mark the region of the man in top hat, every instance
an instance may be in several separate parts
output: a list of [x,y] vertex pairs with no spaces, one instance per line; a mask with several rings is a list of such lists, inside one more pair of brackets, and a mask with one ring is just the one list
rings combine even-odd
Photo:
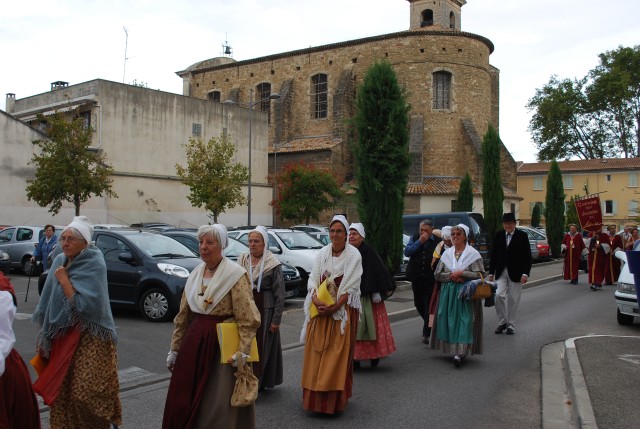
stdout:
[[577,284],[578,282],[579,268],[583,250],[586,248],[582,235],[578,233],[578,228],[576,224],[569,224],[569,232],[565,234],[561,246],[561,251],[564,256],[563,271],[563,276],[564,280],[570,280],[570,284]]
[[503,213],[503,231],[497,232],[494,238],[489,271],[489,281],[495,281],[497,287],[495,307],[499,324],[495,331],[497,335],[506,330],[508,335],[513,335],[515,331],[515,319],[521,296],[522,285],[526,283],[530,274],[532,259],[529,237],[526,233],[516,228],[516,220],[513,213]]

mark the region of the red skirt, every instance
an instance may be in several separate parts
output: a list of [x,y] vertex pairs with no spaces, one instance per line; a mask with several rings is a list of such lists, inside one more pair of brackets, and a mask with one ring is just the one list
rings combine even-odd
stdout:
[[5,360],[5,371],[0,380],[0,428],[40,429],[40,420],[38,404],[32,388],[30,376],[27,368],[19,354],[13,349]]
[[381,358],[389,355],[396,350],[393,336],[387,314],[386,308],[382,300],[378,303],[372,303],[372,309],[376,332],[376,340],[364,340],[356,341],[354,356],[354,360],[364,360]]

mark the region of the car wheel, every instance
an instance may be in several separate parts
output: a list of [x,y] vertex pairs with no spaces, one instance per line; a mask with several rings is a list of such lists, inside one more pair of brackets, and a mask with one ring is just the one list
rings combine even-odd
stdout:
[[629,325],[633,324],[634,316],[629,315],[621,313],[619,309],[617,309],[617,320],[618,324],[623,325]]
[[165,291],[158,288],[153,288],[144,292],[140,300],[140,311],[143,317],[149,321],[154,322],[163,322],[168,321],[171,315],[170,310],[170,301]]

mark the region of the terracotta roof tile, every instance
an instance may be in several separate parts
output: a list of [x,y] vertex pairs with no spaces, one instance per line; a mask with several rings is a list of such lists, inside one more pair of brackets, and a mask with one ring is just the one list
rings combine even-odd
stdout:
[[[277,153],[279,154],[283,153],[306,152],[311,152],[329,150],[343,142],[342,139],[337,139],[327,136],[321,137],[312,137],[295,139],[284,143],[278,144]],[[273,155],[274,151],[273,145],[269,145],[269,153]]]
[[[611,159],[596,159],[584,160],[562,161],[558,162],[561,172],[592,172],[616,170],[631,170],[640,169],[640,158],[615,158]],[[548,174],[550,162],[541,162],[537,163],[524,163],[518,166],[517,175],[541,174],[540,173]]]
[[[461,177],[431,176],[425,176],[422,184],[409,184],[407,188],[407,194],[409,195],[456,196],[460,187]],[[503,190],[505,198],[522,200],[515,191],[503,186]],[[473,192],[474,196],[482,196],[482,187],[472,182]]]

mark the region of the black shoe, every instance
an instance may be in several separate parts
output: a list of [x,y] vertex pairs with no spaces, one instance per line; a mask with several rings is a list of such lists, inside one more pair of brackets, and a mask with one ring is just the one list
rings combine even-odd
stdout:
[[453,358],[453,362],[455,367],[458,368],[460,367],[462,362],[462,358],[458,355],[455,355]]
[[494,332],[496,333],[494,334],[502,334],[502,333],[506,328],[507,330],[507,326],[506,324],[502,324],[498,326]]
[[424,336],[422,338],[422,343],[426,344],[427,346],[429,343],[429,338]]
[[570,284],[574,285],[578,284],[578,280],[576,279],[577,280],[572,280],[571,279]]
[[354,370],[355,369],[359,369],[360,367],[360,362],[358,360],[354,360],[353,363]]
[[377,367],[380,361],[380,359],[378,358],[374,359],[372,359],[371,362],[371,367]]
[[516,332],[515,331],[512,327],[508,327],[506,331],[506,334],[508,335],[512,335]]
[[590,287],[590,288],[592,291],[596,291],[597,289],[597,287],[596,286],[592,284]]

